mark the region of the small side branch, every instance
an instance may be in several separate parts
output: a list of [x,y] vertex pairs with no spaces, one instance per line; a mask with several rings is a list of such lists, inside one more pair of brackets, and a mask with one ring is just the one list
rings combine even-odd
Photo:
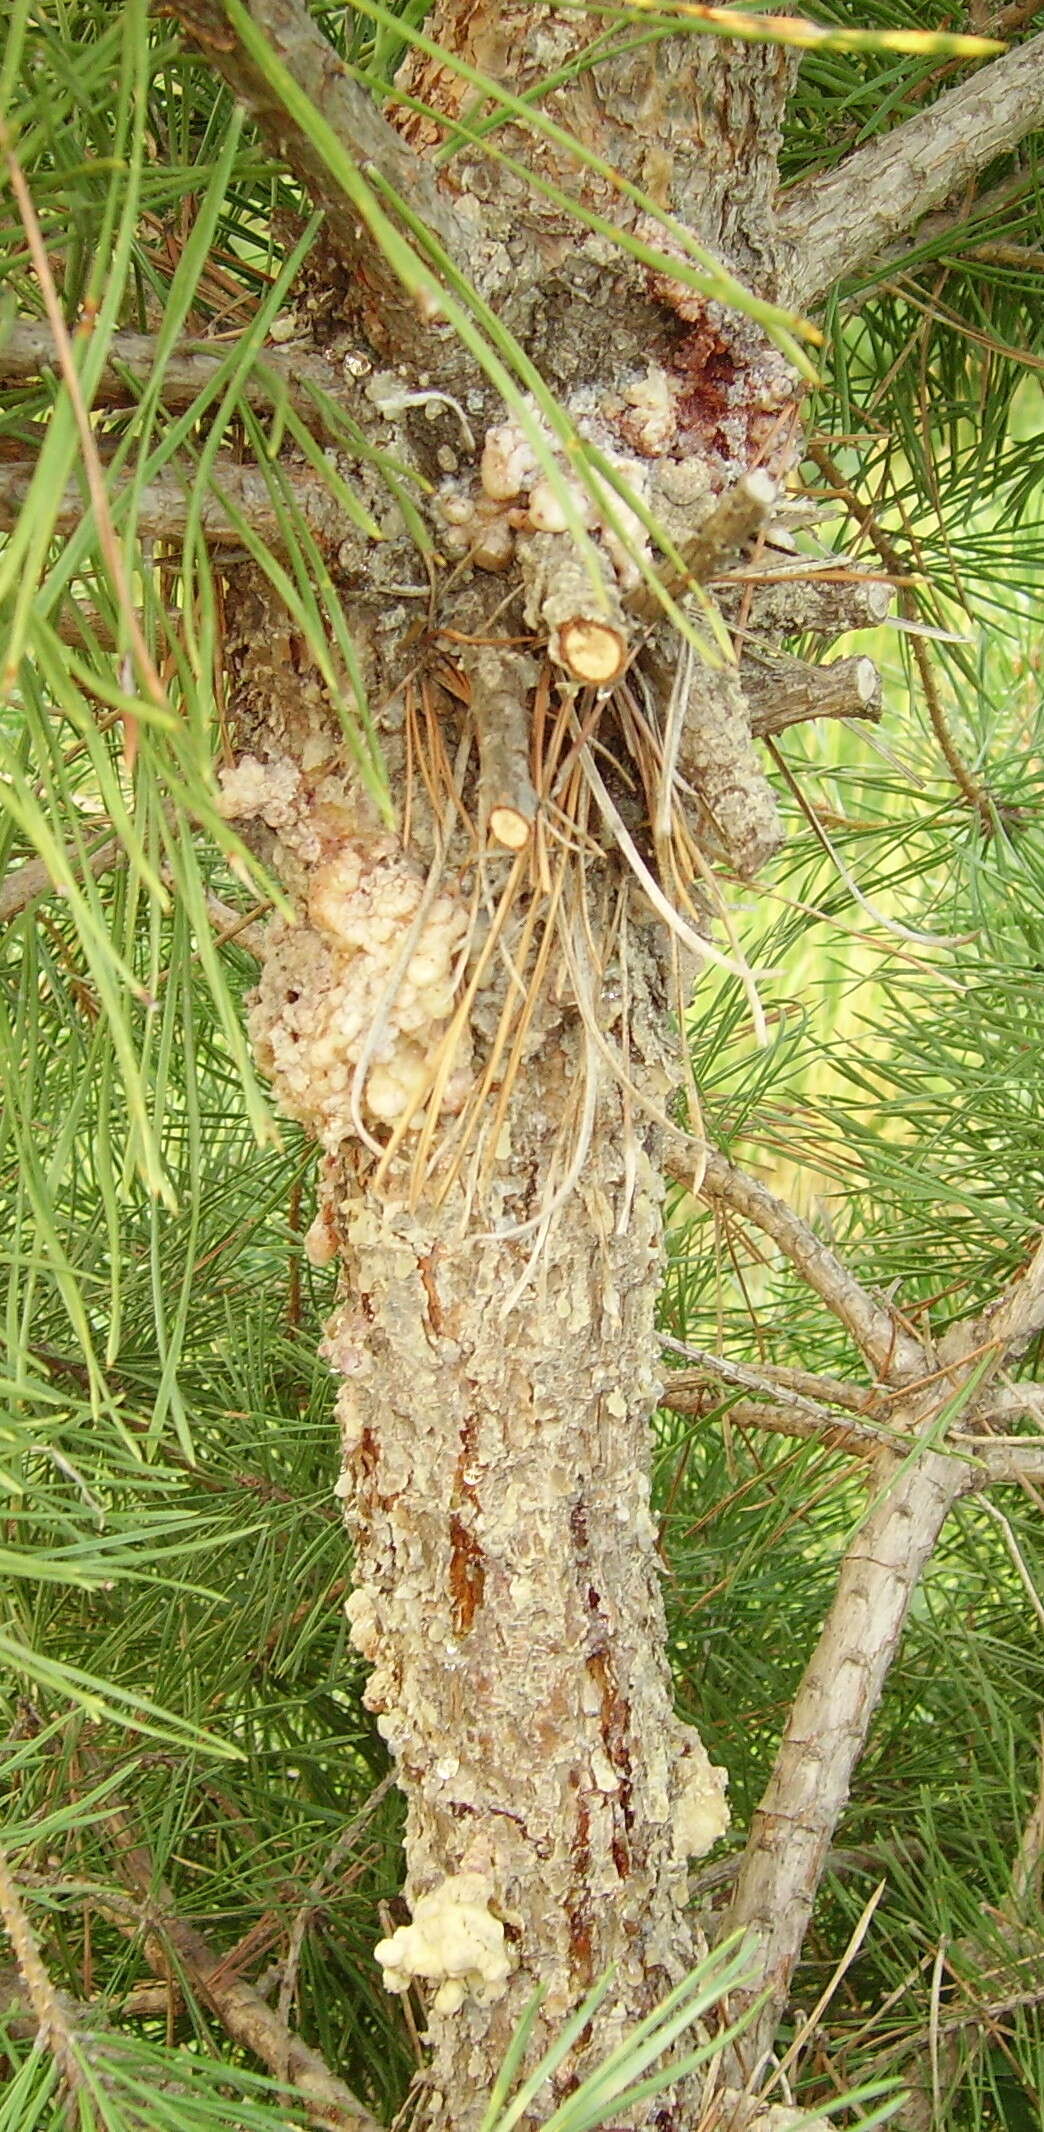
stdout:
[[[211,477],[212,484],[200,507],[199,520],[204,537],[239,547],[236,514],[272,547],[281,546],[282,534],[272,490],[262,471],[219,459]],[[188,525],[192,473],[188,469],[184,479],[164,474],[145,484],[137,496],[136,525],[139,536],[166,541],[179,540]],[[344,538],[344,512],[320,477],[308,469],[280,467],[279,482],[292,490],[295,503],[320,545],[331,550]],[[35,461],[0,463],[0,527],[13,527],[26,500],[35,472]],[[77,529],[85,516],[84,495],[75,483],[67,485],[55,515],[55,532],[66,535]]]
[[518,551],[526,586],[526,621],[547,633],[549,656],[579,682],[597,688],[608,687],[620,676],[628,657],[629,641],[620,596],[610,565],[595,550],[601,569],[601,584],[594,585],[588,560],[576,551],[567,535],[541,532],[520,542]]
[[[943,1449],[935,1443],[940,1412],[962,1390],[971,1394],[962,1419],[973,1430],[989,1400],[989,1380],[1044,1327],[1044,1240],[1023,1270],[982,1314],[953,1326],[939,1348],[942,1368],[927,1367],[921,1384],[911,1383],[890,1419],[911,1441],[906,1455],[884,1452],[875,1469],[876,1495],[845,1556],[830,1612],[794,1700],[769,1783],[755,1815],[725,1930],[749,1927],[757,1937],[761,1960],[758,1984],[771,1994],[738,2047],[745,2077],[753,2073],[769,2048],[801,1948],[829,1846],[900,1639],[912,1596],[951,1508],[969,1486],[969,1464],[951,1438]],[[960,1445],[988,1471],[989,1439],[963,1436]],[[1032,1459],[1036,1445],[1014,1446]],[[993,1478],[1005,1478],[999,1461]]]
[[[817,1442],[825,1449],[866,1461],[885,1448],[896,1448],[895,1427],[849,1412],[815,1411],[810,1401],[789,1396],[785,1389],[753,1386],[761,1397],[729,1400],[728,1415],[733,1427],[758,1430],[800,1440]],[[949,1440],[955,1455],[966,1458],[964,1495],[995,1486],[1044,1481],[1044,1441],[1016,1437],[999,1442],[955,1430]],[[675,1413],[702,1416],[722,1403],[721,1384],[740,1384],[757,1374],[709,1355],[701,1367],[673,1372],[666,1381],[661,1404]]]
[[759,640],[770,644],[802,632],[833,638],[849,630],[877,627],[886,617],[893,601],[893,586],[881,576],[871,576],[847,564],[812,567],[806,557],[789,564],[782,564],[769,569],[740,569],[717,581],[714,592],[725,618]]
[[[252,0],[240,10],[268,44],[272,57],[307,97],[359,169],[369,167],[404,199],[424,226],[434,231],[453,258],[460,256],[461,223],[452,217],[429,170],[378,112],[368,92],[353,79],[300,0]],[[211,66],[220,71],[316,204],[325,210],[328,228],[339,252],[351,263],[364,262],[368,289],[377,296],[381,314],[406,308],[401,284],[385,265],[359,213],[334,180],[308,126],[297,118],[279,97],[222,0],[163,0],[163,11],[177,18]],[[423,331],[415,311],[411,311],[414,346]]]
[[120,1876],[142,1904],[142,1916],[127,1928],[136,1936],[144,1921],[144,1953],[150,1967],[159,1978],[169,1979],[171,1951],[186,1978],[235,2042],[254,2054],[277,2078],[287,2081],[297,2092],[314,2124],[328,2132],[382,2132],[377,2120],[316,2052],[284,2022],[253,1987],[236,1974],[231,1962],[217,1954],[200,1932],[177,1915],[173,1891],[157,1877],[150,1851],[131,1836],[128,1812],[117,1805],[105,1816],[116,1846]]
[[823,718],[858,718],[877,721],[881,714],[881,682],[873,660],[866,656],[854,656],[816,667],[795,659],[778,659],[757,664],[745,662],[741,669],[741,679],[750,709],[752,733],[757,737],[769,737],[800,723]]
[[483,646],[465,654],[463,662],[471,687],[471,708],[478,741],[480,765],[479,810],[481,827],[494,841],[511,852],[521,851],[528,844],[537,812],[537,796],[530,777],[530,727],[529,706],[536,679],[534,662],[515,652],[493,646]]
[[75,2033],[61,1999],[50,1978],[5,1853],[0,1848],[0,1916],[14,1955],[25,1998],[36,2020],[40,2043],[49,2050],[68,2089],[74,2094],[81,2083],[81,2069],[75,2041]]
[[777,226],[780,239],[792,248],[792,262],[786,285],[786,299],[800,309],[812,308],[837,282],[869,265],[907,230],[958,192],[975,174],[1044,124],[1044,38],[1042,34],[994,61],[939,98],[931,108],[850,155],[835,171],[802,181],[780,203]]
[[[268,409],[285,398],[304,423],[313,429],[323,426],[315,395],[325,394],[347,407],[358,399],[357,389],[327,360],[310,349],[265,348],[259,354],[256,368],[244,384],[244,397],[255,408]],[[113,334],[94,395],[94,406],[117,407],[134,406],[156,370],[156,339],[149,334],[121,331]],[[211,383],[229,352],[229,345],[177,343],[164,363],[162,397],[168,408],[188,407]],[[0,341],[0,382],[28,383],[60,368],[50,326],[34,321],[16,321]]]
[[[0,926],[10,923],[22,910],[41,896],[59,892],[48,868],[42,859],[28,861],[8,875],[0,884]],[[82,854],[73,847],[66,847],[64,857],[73,875],[99,877],[121,862],[125,850],[117,838],[107,838],[89,853]]]
[[[705,584],[730,556],[737,554],[761,527],[772,508],[778,493],[776,484],[763,470],[753,470],[720,496],[690,542],[681,549],[683,569],[663,574],[664,589],[675,597],[691,586]],[[628,597],[626,604],[630,612],[643,621],[656,621],[663,609],[652,587],[643,584]]]

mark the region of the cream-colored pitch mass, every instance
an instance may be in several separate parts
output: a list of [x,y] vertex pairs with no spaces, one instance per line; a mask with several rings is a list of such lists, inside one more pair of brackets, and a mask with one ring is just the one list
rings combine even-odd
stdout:
[[[278,864],[288,882],[307,879],[303,919],[276,918],[269,928],[262,971],[248,1022],[257,1057],[286,1112],[308,1126],[332,1152],[354,1136],[358,1111],[370,1124],[395,1125],[408,1113],[419,1128],[424,1098],[453,1008],[458,967],[470,920],[467,905],[445,886],[424,909],[424,876],[393,835],[351,836],[331,811],[288,781],[283,764],[246,758],[224,782],[223,805],[229,814],[260,816],[278,831]],[[461,1107],[471,1086],[470,1041],[465,1035],[441,1092],[440,1111],[451,1114]],[[300,865],[318,854],[321,862],[304,875]]]
[[433,2004],[439,2013],[455,2013],[469,1998],[485,2005],[502,1996],[512,1967],[505,1943],[504,1926],[488,1909],[492,1888],[488,1877],[472,1870],[451,1876],[415,1902],[412,1924],[399,1928],[374,1949],[388,1990],[403,1994],[416,1976],[440,1983]]

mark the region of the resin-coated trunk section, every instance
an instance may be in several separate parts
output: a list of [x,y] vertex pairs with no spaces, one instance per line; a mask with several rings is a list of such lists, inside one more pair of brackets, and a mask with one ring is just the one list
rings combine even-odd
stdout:
[[[600,2055],[675,1982],[698,1951],[685,1913],[687,1856],[705,1850],[726,1824],[722,1776],[672,1710],[648,1472],[648,1415],[655,1396],[653,1315],[660,1269],[660,1188],[644,1148],[626,1165],[611,1101],[580,1184],[552,1225],[528,1284],[517,1289],[535,1245],[534,1231],[502,1243],[461,1231],[461,1205],[417,1214],[359,1188],[350,1167],[329,1167],[323,1221],[337,1234],[348,1292],[329,1325],[328,1357],[344,1378],[338,1399],[344,1459],[341,1489],[356,1550],[356,1587],[349,1604],[352,1639],[373,1666],[365,1696],[392,1751],[408,1802],[406,1892],[415,1920],[380,1946],[387,1982],[401,1990],[415,1973],[429,1980],[434,2092],[458,2127],[476,2119],[513,2028],[540,1984],[544,2043],[610,1963],[618,1966],[610,2013],[600,2019],[585,2056]],[[570,1059],[553,1039],[516,1104],[497,1225],[524,1220],[553,1143],[547,1115]]]

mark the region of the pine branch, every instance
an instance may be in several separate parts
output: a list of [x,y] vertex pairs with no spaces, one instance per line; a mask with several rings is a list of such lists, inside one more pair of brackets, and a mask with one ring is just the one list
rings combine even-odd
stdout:
[[996,1347],[1006,1361],[1017,1358],[1044,1328],[1044,1243],[1042,1239],[1026,1266],[1017,1274],[998,1298],[974,1321],[948,1335],[941,1345],[940,1355],[945,1362],[965,1347],[979,1348],[987,1342]]
[[[886,1380],[920,1377],[926,1366],[922,1345],[905,1330],[890,1307],[878,1301],[859,1283],[840,1259],[790,1207],[715,1151],[709,1151],[697,1195],[720,1203],[761,1230],[779,1246],[810,1286],[842,1322],[879,1377]],[[694,1156],[690,1142],[680,1139],[671,1143],[664,1160],[669,1176],[691,1189]]]
[[[912,655],[918,671],[932,729],[953,780],[987,833],[993,829],[995,812],[988,790],[975,778],[955,744],[944,713],[931,658],[923,639],[915,635],[911,640]],[[832,485],[833,493],[843,502],[885,566],[898,578],[904,578],[909,566],[890,536],[881,528],[872,509],[852,490],[826,447],[814,439],[807,443],[808,454]],[[900,589],[899,606],[904,616],[915,621],[919,613],[918,602],[905,585]]]
[[910,1437],[912,1449],[903,1457],[885,1453],[878,1466],[876,1495],[845,1556],[831,1609],[794,1700],[769,1783],[753,1819],[736,1891],[723,1930],[750,1927],[757,1934],[762,1960],[758,1983],[771,1994],[738,2045],[744,2079],[754,2072],[769,2049],[802,1945],[829,1847],[898,1645],[912,1597],[950,1511],[967,1486],[967,1465],[940,1444],[940,1423],[963,1401],[966,1428],[974,1426],[987,1402],[989,1381],[1044,1326],[1044,1240],[1029,1262],[982,1314],[953,1326],[941,1345],[939,1368],[930,1357],[922,1384],[910,1384],[892,1413],[892,1426]]
[[[895,1429],[875,1420],[823,1411],[816,1415],[807,1401],[798,1402],[780,1389],[761,1399],[729,1400],[728,1419],[733,1426],[819,1443],[824,1448],[865,1461],[886,1446],[895,1447]],[[967,1456],[966,1475],[962,1493],[970,1494],[995,1485],[1044,1482],[1044,1442],[1030,1438],[994,1442],[967,1432],[954,1431],[949,1441],[955,1453]],[[721,1394],[713,1388],[715,1378],[726,1383],[742,1383],[742,1368],[709,1354],[699,1368],[671,1373],[660,1403],[672,1412],[702,1416],[720,1402]]]
[[[316,395],[328,395],[346,409],[358,396],[353,382],[324,357],[306,348],[264,348],[242,392],[249,405],[266,411],[285,399],[308,428],[321,429],[325,426]],[[156,338],[151,335],[121,330],[111,337],[106,360],[94,394],[94,404],[110,407],[134,406],[156,368]],[[204,392],[229,354],[229,345],[182,342],[175,345],[163,366],[162,400],[170,408],[186,407]],[[45,323],[19,320],[0,335],[0,382],[22,385],[59,369],[52,332]],[[371,404],[352,409],[357,415],[374,414]]]
[[739,2045],[744,2079],[753,2073],[769,2049],[805,1935],[832,1836],[849,1795],[850,1784],[895,1654],[912,1597],[952,1506],[962,1492],[967,1468],[958,1460],[930,1447],[900,1463],[890,1454],[876,1499],[845,1556],[831,1608],[795,1698],[768,1785],[752,1822],[743,1864],[723,1930],[751,1927],[757,1936],[760,1954],[758,1983],[771,1994]]
[[[57,892],[49,868],[43,860],[37,859],[18,867],[0,883],[0,927],[10,923],[23,909],[43,895]],[[88,872],[96,879],[119,863],[123,856],[123,847],[117,838],[108,837],[88,854],[82,854],[71,845],[65,849],[64,856],[71,873],[78,877]]]
[[[360,293],[386,333],[399,317],[398,338],[416,351],[426,329],[359,212],[336,183],[308,125],[281,101],[253,47],[258,32],[278,67],[289,76],[364,175],[371,171],[405,203],[419,222],[435,234],[451,257],[464,263],[461,220],[450,212],[425,164],[380,115],[366,89],[356,82],[299,0],[162,0],[162,11],[175,17],[212,67],[220,71],[282,160],[325,214],[331,239],[345,263],[362,271]],[[477,233],[474,222],[467,223],[472,244]]]
[[740,679],[750,709],[752,734],[762,739],[809,720],[825,718],[858,718],[877,722],[881,715],[881,680],[872,660],[865,655],[858,655],[818,667],[795,659],[776,659],[757,666],[747,660],[741,667]]
[[[206,538],[241,548],[239,524],[244,521],[269,547],[281,547],[282,531],[271,484],[260,470],[219,458],[212,471],[210,488],[198,508],[199,525]],[[293,504],[320,545],[331,552],[343,541],[346,529],[344,511],[321,476],[305,466],[291,467],[280,461],[278,483],[291,493]],[[192,506],[190,469],[183,478],[165,472],[142,486],[137,499],[136,528],[139,537],[168,541],[179,539],[186,531]],[[0,526],[13,527],[29,493],[36,467],[33,461],[0,462]],[[77,482],[68,483],[54,514],[54,531],[60,535],[73,533],[85,516],[84,496]]]
[[[762,469],[746,474],[720,496],[696,534],[681,550],[682,569],[662,573],[662,586],[675,597],[692,586],[705,584],[722,566],[725,561],[736,555],[762,526],[778,495],[777,485]],[[646,621],[658,620],[663,604],[651,587],[644,584],[629,595],[625,603],[631,613]]]
[[49,2050],[70,2093],[74,2096],[81,2083],[81,2069],[75,2041],[75,2032],[66,2007],[51,1980],[43,1960],[36,1937],[23,1905],[5,1853],[0,1848],[0,1917],[13,1950],[25,1996],[37,2023],[40,2043]]
[[1044,124],[1044,38],[1042,34],[993,62],[938,99],[931,108],[850,155],[835,171],[804,179],[779,204],[778,227],[781,240],[794,249],[787,280],[787,298],[800,310],[814,306],[840,281],[867,266],[930,211],[946,202],[979,171]]
[[233,2041],[252,2052],[278,2078],[287,2081],[300,2096],[313,2123],[327,2132],[381,2132],[378,2122],[318,2054],[273,2010],[254,1988],[237,1975],[197,1929],[178,1916],[173,1892],[157,1875],[151,1852],[131,1835],[129,1813],[122,1807],[109,1805],[105,1818],[115,1845],[120,1876],[144,1906],[143,1917],[129,1927],[136,1937],[144,1922],[144,1954],[155,1975],[169,1978],[171,1952],[202,2000],[212,2009]]

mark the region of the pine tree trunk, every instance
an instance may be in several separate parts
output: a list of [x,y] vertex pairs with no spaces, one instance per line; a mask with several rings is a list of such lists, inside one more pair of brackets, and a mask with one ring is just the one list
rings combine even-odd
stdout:
[[[227,810],[265,834],[298,916],[275,921],[251,1026],[282,1103],[327,1149],[312,1255],[340,1261],[342,1292],[325,1348],[341,1380],[342,1492],[355,1558],[350,1634],[372,1668],[367,1692],[407,1799],[405,1899],[413,1916],[379,1950],[392,1989],[423,1982],[432,2051],[427,2123],[473,2125],[514,2026],[538,1985],[545,1993],[533,2053],[613,1962],[612,1999],[558,2078],[565,2088],[690,1966],[701,1945],[686,1910],[686,1867],[725,1827],[724,1776],[672,1712],[648,1475],[661,1231],[656,1124],[672,1080],[662,1052],[676,966],[642,892],[666,856],[649,844],[652,791],[639,728],[660,735],[681,656],[676,639],[641,615],[640,577],[606,517],[590,529],[602,582],[595,590],[524,442],[454,339],[364,299],[350,334],[320,286],[310,299],[316,344],[366,370],[364,322],[395,444],[436,487],[435,537],[466,566],[442,577],[427,634],[400,587],[423,582],[413,549],[394,531],[384,554],[352,536],[341,550],[342,583],[390,771],[395,833],[361,795],[327,700],[270,593],[247,571],[230,583],[227,628],[237,762],[225,780]],[[684,544],[709,526],[706,567],[749,534],[796,452],[796,381],[757,328],[624,254],[506,171],[461,151],[440,183],[460,227],[482,210],[471,271],[571,412]],[[547,100],[551,115],[661,202],[763,295],[775,291],[775,152],[791,62],[776,50],[677,38],[606,63]],[[678,758],[698,810],[692,833],[748,875],[779,841],[741,680],[694,656],[688,666]],[[585,18],[534,7],[438,7],[427,29],[520,92],[590,38]],[[602,179],[509,122],[497,144],[657,247],[664,233]],[[407,90],[452,110],[467,87],[421,60],[404,71]],[[690,2123],[696,2097],[678,2093],[658,2122]],[[437,136],[433,123],[401,121],[422,152]],[[772,479],[761,494],[735,488],[753,466]],[[645,643],[643,679],[623,670]]]

